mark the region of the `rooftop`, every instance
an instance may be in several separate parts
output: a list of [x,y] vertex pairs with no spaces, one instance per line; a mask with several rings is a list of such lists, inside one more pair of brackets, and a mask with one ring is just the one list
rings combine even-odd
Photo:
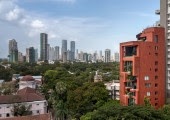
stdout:
[[14,95],[10,95],[0,96],[0,104],[8,104],[17,103],[30,102],[37,101],[41,101],[45,100],[45,97],[42,95],[35,93],[30,93],[22,94],[24,93],[24,89],[21,93],[20,91],[20,94]]
[[35,79],[30,75],[26,75],[28,76],[24,76],[21,80],[22,81],[34,81]]
[[36,93],[36,90],[29,87],[25,87],[27,88],[24,88],[20,90],[18,90],[17,94],[20,95],[22,95],[30,93]]

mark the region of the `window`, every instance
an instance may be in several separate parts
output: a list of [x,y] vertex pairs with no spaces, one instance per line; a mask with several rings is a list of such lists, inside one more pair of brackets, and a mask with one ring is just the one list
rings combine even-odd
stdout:
[[155,98],[155,100],[158,100],[158,98]]
[[38,106],[39,106],[39,104],[35,104]]
[[155,46],[155,50],[158,50],[158,46]]
[[158,53],[155,53],[155,56],[158,56]]
[[158,61],[155,61],[155,65],[158,65]]
[[155,43],[158,43],[158,35],[155,35],[154,39]]
[[38,115],[40,113],[38,109],[37,111]]
[[156,72],[159,70],[156,68],[155,71]]
[[8,108],[9,108],[9,106],[5,107]]
[[155,91],[155,95],[159,94],[158,93],[158,91]]
[[158,78],[158,76],[155,76],[155,80],[159,79]]
[[145,83],[145,87],[148,88],[152,87],[151,86],[151,83]]
[[149,76],[145,76],[144,79],[145,80],[149,80]]
[[6,117],[10,117],[10,114],[8,113],[7,112]]
[[0,117],[2,117],[2,114],[0,114]]
[[155,87],[158,87],[158,84],[156,82]]
[[150,96],[152,94],[149,92],[147,92],[147,96]]
[[157,104],[159,103],[155,103],[155,106],[159,105]]

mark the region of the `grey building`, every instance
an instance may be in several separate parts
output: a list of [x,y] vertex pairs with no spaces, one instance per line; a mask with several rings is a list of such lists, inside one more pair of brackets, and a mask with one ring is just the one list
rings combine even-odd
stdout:
[[38,49],[35,49],[35,62],[39,61],[38,60]]
[[114,61],[116,62],[120,62],[120,58],[118,57],[120,57],[118,52],[115,52],[114,55]]
[[58,46],[55,47],[55,53],[56,59],[57,61],[61,58],[59,57],[60,55],[60,47]]
[[70,44],[71,57],[71,61],[74,61],[75,59],[75,41],[71,41]]
[[50,44],[47,44],[47,60],[51,59],[50,58]]
[[105,63],[111,62],[111,50],[110,49],[106,49],[105,52]]
[[34,47],[29,47],[31,48],[27,48],[26,51],[26,61],[30,63],[34,63],[35,61],[35,51]]
[[67,61],[67,52],[63,52],[63,63],[66,63]]
[[11,39],[13,40],[9,40],[9,62],[18,62],[18,48],[17,43],[15,39]]
[[89,59],[88,61],[88,53],[84,53],[83,56],[83,58],[84,62],[88,63]]
[[102,61],[102,49],[100,52],[100,58]]
[[48,42],[48,34],[44,33],[40,33],[40,59],[41,61],[45,61],[49,59],[47,58],[48,56],[47,50]]
[[[62,40],[62,44],[61,53],[63,62],[64,62],[64,58],[65,60],[64,56],[68,57],[67,56],[67,40]],[[65,54],[66,54],[66,55],[65,56]],[[67,61],[67,58],[66,59]]]
[[34,47],[29,47],[31,48],[27,48],[26,51],[26,62],[33,63],[35,62],[35,51]]
[[69,49],[67,52],[67,61],[72,61],[72,53]]
[[166,41],[165,39],[166,47],[166,102],[169,103],[170,103],[170,0],[160,0],[160,10],[158,10],[157,9],[156,14],[160,14],[160,26],[161,26],[165,28],[165,33]]

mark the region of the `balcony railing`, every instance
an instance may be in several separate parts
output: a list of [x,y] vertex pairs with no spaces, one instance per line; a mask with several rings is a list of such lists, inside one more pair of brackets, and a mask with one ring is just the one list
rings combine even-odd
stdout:
[[128,75],[127,78],[127,80],[136,81],[137,80],[136,76]]

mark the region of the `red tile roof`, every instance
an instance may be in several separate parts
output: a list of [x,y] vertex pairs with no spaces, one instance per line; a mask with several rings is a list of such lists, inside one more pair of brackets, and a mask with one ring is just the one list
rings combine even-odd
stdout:
[[45,97],[42,95],[35,93],[29,93],[25,94],[13,95],[10,95],[0,96],[0,104],[10,104],[15,103],[30,102],[37,101],[41,101],[45,100]]
[[0,119],[1,120],[52,120],[50,118],[50,114],[39,114],[41,115],[29,116],[24,116],[18,117],[8,118]]
[[17,94],[19,95],[23,95],[29,93],[36,93],[36,90],[32,88],[28,87],[18,90]]
[[20,80],[23,81],[34,81],[35,80],[31,75],[27,75],[25,76]]

